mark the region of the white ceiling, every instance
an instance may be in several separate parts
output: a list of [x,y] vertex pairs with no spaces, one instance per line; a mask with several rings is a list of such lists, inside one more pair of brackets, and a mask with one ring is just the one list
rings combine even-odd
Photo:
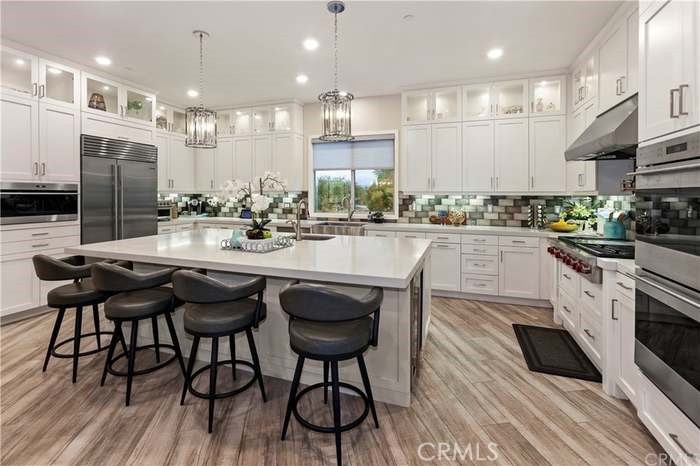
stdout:
[[[111,74],[158,90],[160,99],[182,105],[192,103],[185,90],[197,87],[198,43],[190,31],[201,28],[212,34],[206,45],[205,105],[221,106],[292,98],[310,102],[331,85],[332,57],[332,17],[321,2],[1,2],[3,37],[94,68],[94,57],[101,54],[110,57],[114,63],[105,69]],[[424,83],[517,74],[568,67],[618,7],[620,2],[581,1],[471,2],[418,2],[348,1],[346,12],[339,16],[341,87],[362,96],[396,93],[403,87]],[[489,62],[484,53],[494,46],[504,47],[505,54],[499,62]],[[322,45],[314,52],[305,51],[300,43],[307,37],[316,37]],[[302,72],[310,76],[307,85],[299,86],[294,77]],[[410,22],[401,18],[409,13],[415,17]]]

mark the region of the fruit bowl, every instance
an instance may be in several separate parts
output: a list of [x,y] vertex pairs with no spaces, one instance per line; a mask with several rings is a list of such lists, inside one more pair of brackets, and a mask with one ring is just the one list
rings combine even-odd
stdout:
[[550,229],[557,232],[572,232],[578,230],[578,225],[574,223],[568,223],[563,221],[554,222],[549,224]]

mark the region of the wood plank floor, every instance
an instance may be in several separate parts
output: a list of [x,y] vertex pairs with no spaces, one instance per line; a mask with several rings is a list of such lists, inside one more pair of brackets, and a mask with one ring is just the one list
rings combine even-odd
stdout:
[[[496,443],[497,464],[607,465],[643,464],[646,454],[663,451],[637,419],[630,404],[604,395],[599,384],[528,372],[510,324],[515,323],[554,326],[549,309],[434,298],[431,335],[425,347],[423,368],[410,409],[378,403],[380,429],[375,429],[370,421],[343,435],[344,464],[363,465],[448,464],[489,463],[489,443]],[[207,401],[189,397],[184,408],[179,405],[181,379],[176,364],[150,375],[135,378],[131,407],[124,407],[125,379],[110,377],[103,388],[98,385],[105,354],[81,359],[78,383],[71,384],[69,359],[52,359],[45,374],[40,370],[53,322],[53,313],[0,328],[0,368],[1,464],[6,465],[196,465],[205,464],[240,465],[315,465],[336,463],[333,436],[307,431],[293,419],[286,442],[278,439],[290,383],[267,377],[268,402],[263,404],[256,386],[233,398],[217,402],[214,434],[206,433]],[[456,444],[464,451],[471,443],[471,455],[446,459],[422,461],[417,450],[425,442]],[[316,422],[330,422],[330,412],[319,395],[306,400],[300,410]],[[348,418],[360,410],[357,398],[343,396],[342,407]],[[220,370],[220,391],[233,385],[230,371]],[[68,312],[62,336],[68,336],[74,326]],[[422,449],[423,457],[432,457],[437,451],[428,445]],[[198,384],[204,391],[209,382],[204,375]],[[85,331],[91,331],[92,319],[85,318]]]

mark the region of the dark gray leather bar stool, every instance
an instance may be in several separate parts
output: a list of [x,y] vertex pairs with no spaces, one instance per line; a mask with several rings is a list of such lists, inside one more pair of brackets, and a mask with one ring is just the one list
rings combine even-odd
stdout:
[[[49,291],[47,295],[47,306],[58,309],[57,315],[44,361],[42,371],[46,371],[50,357],[65,358],[73,358],[72,383],[76,383],[79,357],[91,355],[106,349],[102,344],[101,335],[112,335],[113,331],[100,331],[99,304],[103,303],[110,295],[96,289],[90,277],[92,264],[86,264],[84,256],[72,256],[59,259],[40,254],[32,258],[36,274],[39,279],[46,281],[58,281],[73,280],[73,283],[60,286]],[[56,342],[66,309],[76,308],[74,336],[57,343]],[[81,330],[83,307],[92,306],[95,331],[83,334]],[[97,345],[96,349],[80,352],[80,346],[82,338],[95,336]],[[73,353],[57,353],[59,347],[73,342]],[[128,267],[131,263],[123,262],[121,264]]]
[[[279,297],[283,310],[290,315],[289,330],[291,348],[298,356],[282,430],[282,440],[285,439],[291,414],[304,426],[314,431],[335,434],[337,465],[342,463],[341,444],[341,432],[354,428],[364,420],[370,409],[377,429],[379,425],[363,354],[370,347],[378,344],[379,317],[383,294],[382,288],[373,288],[364,296],[358,299],[325,286],[310,284],[291,284],[280,293]],[[298,401],[310,391],[322,387],[324,391],[324,402],[327,402],[328,369],[330,365],[334,424],[330,427],[313,424],[301,417],[297,409]],[[340,387],[353,391],[365,401],[365,408],[362,414],[352,422],[341,426]],[[311,385],[297,393],[305,358],[324,361],[324,382]],[[364,387],[364,393],[357,387],[339,381],[337,362],[353,358],[357,359]]]
[[[266,287],[266,279],[262,277],[250,277],[234,285],[228,285],[205,275],[202,271],[181,270],[174,273],[172,279],[175,296],[188,303],[184,315],[184,330],[194,337],[187,368],[181,399],[181,406],[188,391],[195,396],[209,400],[208,432],[212,433],[214,406],[215,400],[235,395],[247,389],[257,380],[259,385],[263,401],[267,402],[259,360],[252,332],[266,316],[266,305],[263,300],[263,293]],[[232,378],[236,380],[236,364],[250,367],[253,371],[253,377],[242,386],[223,393],[216,393],[217,368],[226,364],[232,364]],[[212,338],[211,363],[193,372],[200,338]],[[235,334],[245,331],[253,363],[236,358],[235,343]],[[193,380],[206,370],[210,371],[208,394],[193,389]],[[228,336],[231,360],[218,361],[219,338]],[[257,295],[256,299],[249,298]]]
[[[114,264],[98,263],[93,265],[92,276],[95,287],[99,290],[113,294],[104,304],[105,316],[115,323],[115,332],[110,343],[100,385],[104,385],[108,373],[117,376],[127,376],[126,407],[130,404],[132,380],[133,376],[147,374],[164,367],[177,359],[184,376],[185,368],[171,314],[176,307],[183,304],[175,298],[172,288],[163,286],[170,283],[172,274],[177,268],[169,268],[147,273],[139,273]],[[138,346],[137,341],[139,321],[151,319],[154,340],[153,344]],[[156,353],[156,365],[135,371],[136,352],[153,348]],[[124,340],[122,328],[124,322],[131,323],[131,329],[128,350],[114,356],[118,340]],[[167,324],[172,344],[160,343],[157,328],[157,319],[163,315]],[[113,368],[114,363],[122,357],[127,357],[127,372],[118,371]],[[173,356],[161,362],[159,354],[161,348],[167,348],[173,351]]]

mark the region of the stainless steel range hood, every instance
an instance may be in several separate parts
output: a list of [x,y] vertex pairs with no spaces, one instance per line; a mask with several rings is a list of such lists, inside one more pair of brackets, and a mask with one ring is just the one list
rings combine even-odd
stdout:
[[567,161],[577,160],[620,159],[635,157],[636,153],[638,133],[637,106],[637,96],[636,94],[596,118],[588,128],[573,142],[565,152],[565,157]]

